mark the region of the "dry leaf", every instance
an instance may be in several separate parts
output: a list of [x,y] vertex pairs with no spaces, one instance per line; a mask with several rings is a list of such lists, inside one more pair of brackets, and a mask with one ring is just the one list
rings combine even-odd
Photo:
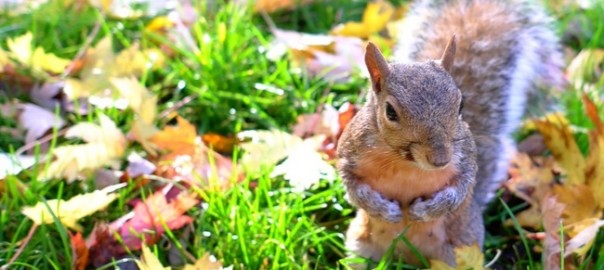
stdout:
[[79,231],[83,229],[77,223],[78,220],[105,208],[117,198],[117,194],[112,192],[126,185],[119,184],[101,190],[97,190],[91,193],[82,194],[73,197],[67,201],[55,199],[44,202],[38,202],[35,206],[29,207],[24,207],[21,212],[33,221],[36,225],[46,224],[50,224],[54,222],[53,215],[63,224],[68,227]]
[[148,91],[136,78],[132,77],[126,78],[112,78],[111,82],[115,88],[119,91],[121,97],[125,98],[129,107],[133,110],[136,116],[131,129],[130,133],[134,139],[140,143],[146,151],[153,155],[157,154],[154,145],[148,140],[159,131],[154,124],[154,121],[157,115],[157,96]]
[[601,215],[601,209],[599,209],[593,196],[592,191],[587,185],[570,185],[568,184],[563,186],[559,185],[554,186],[554,192],[559,202],[565,205],[565,209],[563,213],[563,216],[567,224],[571,224],[579,222],[583,220],[597,217]]
[[81,232],[78,232],[74,235],[70,233],[70,237],[72,246],[73,256],[73,260],[72,269],[77,270],[85,270],[89,260],[89,250],[82,236]]
[[32,45],[33,35],[29,32],[16,38],[7,40],[7,45],[11,56],[22,64],[29,67],[33,70],[38,72],[43,71],[55,73],[62,73],[70,62],[69,60],[60,58],[51,53],[47,53],[40,47],[34,49]]
[[559,234],[560,225],[562,224],[562,220],[561,216],[564,209],[565,205],[557,202],[555,197],[551,196],[544,199],[541,212],[543,219],[543,225],[545,233],[545,237],[543,247],[544,249],[543,254],[545,269],[549,269],[553,270],[560,269],[560,252],[561,240],[564,241],[564,239],[560,239]]
[[20,113],[18,115],[19,122],[22,127],[27,130],[27,133],[25,139],[26,144],[30,144],[41,137],[53,128],[60,129],[65,123],[61,118],[57,116],[52,112],[33,104],[28,103],[26,104],[20,104],[19,109]]
[[[573,134],[566,120],[559,120],[558,122],[554,122],[546,120],[533,120],[533,122],[536,127],[543,136],[545,143],[558,163],[560,164],[567,174],[566,183],[571,184],[585,184],[585,160],[575,141]],[[561,114],[556,117],[564,118]]]
[[[191,223],[194,219],[184,214],[190,209],[198,203],[196,195],[182,191],[175,199],[168,201],[162,191],[160,190],[147,197],[144,201],[138,203],[131,214],[127,214],[122,218],[115,221],[109,226],[111,230],[118,233],[121,237],[123,244],[130,249],[136,250],[141,248],[143,243],[152,244],[158,241],[165,231],[166,227],[172,230],[176,230],[187,224]],[[144,243],[141,238],[145,240]]]
[[600,227],[604,226],[604,220],[600,220],[593,218],[595,219],[587,219],[577,224],[572,225],[571,228],[574,233],[574,237],[567,242],[565,249],[565,257],[572,253],[578,254],[582,258],[587,254],[592,246]]
[[141,270],[169,270],[172,268],[168,267],[164,267],[159,260],[150,250],[146,245],[143,245],[142,250],[143,251],[140,260],[136,260],[137,267]]
[[454,268],[443,262],[438,260],[431,260],[430,262],[432,270],[465,270],[469,269],[478,270],[485,270],[488,268],[484,268],[484,256],[481,250],[476,243],[471,246],[460,246],[455,248],[456,266]]
[[194,265],[188,264],[184,266],[183,270],[225,270],[232,269],[232,266],[224,268],[221,262],[217,260],[214,256],[208,253],[204,253],[204,254],[201,258],[196,261]]
[[362,22],[350,22],[338,26],[330,32],[333,35],[346,36],[350,36],[363,38],[367,38],[371,35],[380,31],[383,30],[391,19],[395,11],[394,7],[387,1],[380,1],[369,2],[363,14]]
[[248,173],[254,174],[260,172],[262,166],[271,167],[288,156],[289,152],[303,143],[303,139],[299,137],[283,131],[275,130],[266,131],[264,130],[241,131],[238,135],[241,141],[246,141],[240,145],[245,152],[245,153],[241,160],[241,163]]
[[598,110],[594,102],[584,93],[583,99],[586,109],[586,113],[594,125],[594,130],[590,131],[589,135],[590,139],[590,148],[586,160],[585,176],[587,184],[593,193],[593,196],[600,210],[604,209],[604,124],[599,115]]
[[581,89],[581,84],[588,83],[596,83],[602,75],[602,66],[604,62],[604,50],[596,48],[592,49],[584,49],[571,61],[566,70],[566,72],[570,82],[574,84],[577,89]]
[[11,155],[4,153],[0,153],[0,179],[4,179],[8,175],[16,175],[24,169],[26,169],[34,165],[37,160],[37,158],[33,156],[19,156]]
[[220,153],[232,153],[235,146],[238,142],[236,138],[230,137],[226,137],[218,134],[212,133],[207,133],[202,136],[202,140],[204,144],[210,147],[214,150]]
[[116,126],[114,122],[106,116],[99,114],[100,126],[92,123],[82,122],[70,128],[65,135],[69,138],[78,137],[83,139],[88,143],[80,145],[61,146],[53,150],[53,153],[56,158],[39,176],[39,180],[48,180],[52,178],[66,178],[68,182],[75,180],[82,171],[87,170],[94,170],[110,163],[122,156],[126,147],[126,138]]

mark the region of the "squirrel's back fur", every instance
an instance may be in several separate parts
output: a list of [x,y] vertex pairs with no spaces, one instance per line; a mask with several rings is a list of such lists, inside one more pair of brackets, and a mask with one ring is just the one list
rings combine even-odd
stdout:
[[495,189],[505,180],[507,167],[513,148],[509,138],[512,132],[520,123],[529,91],[533,90],[536,82],[541,80],[550,84],[560,84],[563,77],[561,72],[562,60],[558,39],[551,28],[551,20],[541,8],[527,1],[479,0],[423,0],[414,3],[407,14],[398,38],[399,42],[395,50],[393,60],[399,62],[424,61],[430,59],[438,59],[449,37],[454,33],[458,38],[457,50],[453,68],[451,74],[463,94],[464,100],[463,119],[468,123],[476,141],[478,152],[478,160],[477,184],[475,190],[475,199],[482,207],[493,197]]

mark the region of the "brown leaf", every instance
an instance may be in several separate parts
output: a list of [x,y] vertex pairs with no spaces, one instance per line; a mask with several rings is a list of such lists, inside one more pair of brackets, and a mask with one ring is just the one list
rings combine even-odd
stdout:
[[78,232],[74,235],[70,233],[72,248],[74,255],[73,269],[78,270],[85,270],[89,260],[89,250],[80,232]]

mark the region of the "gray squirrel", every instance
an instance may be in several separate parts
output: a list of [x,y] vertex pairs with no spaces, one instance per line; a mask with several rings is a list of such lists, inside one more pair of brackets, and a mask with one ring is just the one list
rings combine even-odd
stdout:
[[[515,147],[510,135],[520,123],[528,95],[539,81],[556,86],[561,80],[562,57],[558,39],[551,27],[552,21],[541,6],[525,1],[477,0],[422,0],[413,4],[406,16],[392,62],[388,63],[379,50],[371,43],[366,47],[365,62],[370,76],[372,88],[365,104],[345,129],[338,145],[338,168],[346,188],[348,200],[359,209],[346,234],[346,245],[353,253],[379,261],[395,238],[405,231],[408,239],[425,257],[455,264],[454,247],[476,243],[482,247],[484,239],[482,212],[496,190],[506,178],[507,167]],[[404,244],[400,242],[394,253],[409,263],[418,263],[417,259]]]

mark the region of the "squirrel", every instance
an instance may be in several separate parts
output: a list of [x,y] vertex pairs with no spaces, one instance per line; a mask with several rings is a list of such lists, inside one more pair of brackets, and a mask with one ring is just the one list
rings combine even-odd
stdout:
[[[506,170],[515,147],[511,135],[522,119],[527,98],[540,81],[552,87],[561,84],[563,60],[557,37],[551,28],[551,20],[542,7],[520,0],[505,1],[489,0],[422,0],[412,5],[402,26],[403,31],[393,54],[396,61],[389,63],[376,46],[369,42],[366,48],[365,61],[371,84],[365,104],[346,127],[338,143],[338,168],[349,200],[358,210],[346,233],[346,246],[352,253],[379,261],[401,232],[425,258],[441,260],[455,266],[454,248],[461,245],[484,244],[484,229],[482,212],[506,177]],[[420,261],[404,243],[398,243],[394,254],[408,263],[416,264]]]

